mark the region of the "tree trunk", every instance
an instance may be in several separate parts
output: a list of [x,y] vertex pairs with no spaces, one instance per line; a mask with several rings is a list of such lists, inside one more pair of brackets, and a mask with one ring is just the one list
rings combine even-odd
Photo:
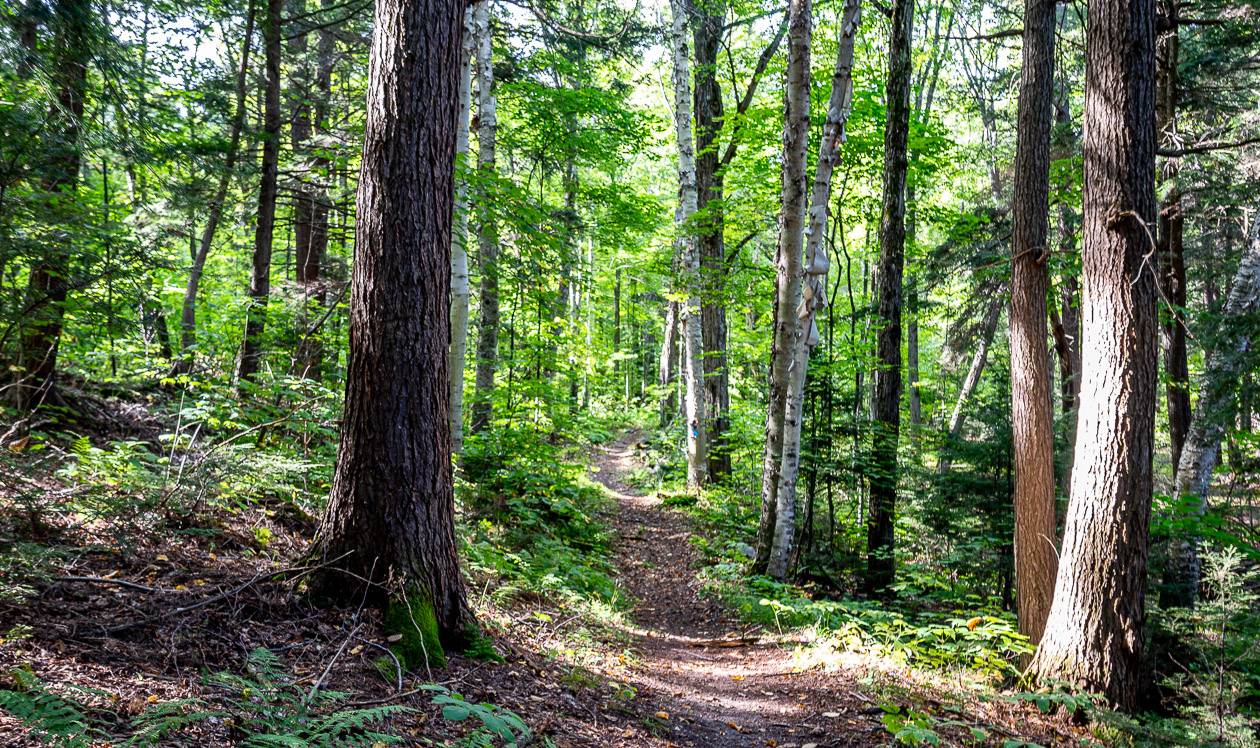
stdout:
[[47,401],[54,392],[58,352],[64,324],[65,305],[68,295],[74,254],[77,195],[82,156],[82,122],[87,84],[87,64],[92,59],[93,9],[87,0],[58,0],[51,9],[49,25],[54,37],[54,57],[49,81],[57,99],[51,104],[43,134],[44,153],[38,171],[40,178],[39,188],[46,196],[44,219],[57,226],[30,269],[24,307],[27,311],[20,327],[19,376],[16,400],[19,411],[31,411]]
[[727,357],[726,281],[723,196],[724,184],[721,168],[718,139],[724,117],[722,94],[717,78],[718,56],[723,37],[726,12],[725,0],[707,0],[696,7],[695,48],[695,119],[697,150],[696,162],[698,209],[704,216],[697,228],[702,280],[702,318],[706,399],[705,421],[708,444],[708,473],[711,480],[719,482],[729,476],[731,468],[730,447],[725,441],[729,423],[729,379]]
[[475,64],[478,98],[478,156],[477,169],[480,192],[474,196],[480,272],[478,338],[476,354],[475,385],[469,432],[477,435],[490,425],[498,351],[499,305],[498,274],[498,233],[495,209],[488,197],[487,183],[496,178],[497,105],[494,87],[491,26],[488,1],[472,5],[473,25],[475,32]]
[[197,250],[192,260],[182,306],[181,321],[181,353],[173,368],[173,373],[185,374],[192,370],[193,362],[193,349],[196,344],[196,307],[201,277],[225,207],[227,195],[239,155],[241,138],[246,114],[246,83],[256,15],[256,3],[252,0],[248,6],[235,85],[235,100],[228,145],[219,179],[213,196],[207,209],[207,220],[202,232]]
[[793,335],[797,311],[802,299],[802,259],[806,211],[807,151],[808,147],[811,16],[811,0],[791,0],[788,7],[788,58],[781,175],[782,193],[778,246],[776,253],[777,276],[765,449],[763,457],[762,496],[755,571],[767,571],[772,554],[778,523],[780,475],[783,453]]
[[[1178,184],[1179,160],[1176,156],[1163,159],[1161,177],[1166,196],[1160,207],[1156,232],[1162,294],[1165,306],[1161,322],[1161,341],[1166,380],[1166,396],[1171,464],[1176,472],[1191,417],[1187,352],[1187,337],[1184,317],[1187,298],[1184,253],[1184,222],[1181,193]],[[1160,0],[1161,28],[1168,29],[1158,35],[1156,46],[1156,126],[1161,145],[1177,147],[1178,72],[1178,4],[1169,0]]]
[[979,385],[996,332],[1003,304],[1000,298],[996,298],[991,301],[979,330],[976,349],[952,410],[948,424],[946,449],[938,464],[938,474],[942,475],[948,472],[952,464],[949,452],[949,445],[955,444],[961,438],[966,419],[966,406]]
[[[1245,327],[1245,320],[1260,312],[1260,217],[1253,216],[1250,241],[1234,277],[1218,328],[1225,333],[1208,355],[1199,393],[1198,405],[1190,425],[1175,477],[1174,497],[1190,496],[1196,498],[1195,513],[1200,517],[1207,511],[1212,472],[1219,460],[1220,446],[1233,413],[1233,398],[1245,379],[1252,340]],[[1173,538],[1161,594],[1161,607],[1186,607],[1194,604],[1200,582],[1200,566],[1197,537]]]
[[1054,431],[1051,384],[1051,365],[1047,349],[1048,233],[1050,141],[1053,112],[1053,83],[1056,0],[1025,0],[1022,73],[1020,88],[1012,212],[1013,224],[1011,302],[1009,318],[1012,431],[1014,458],[1014,549],[1019,628],[1034,644],[1040,641],[1053,596],[1057,566],[1054,467]]
[[659,427],[666,428],[677,411],[678,403],[675,375],[677,370],[678,342],[678,326],[679,304],[675,300],[667,303],[663,334],[663,340],[659,359],[658,376],[658,384],[661,389],[659,404]]
[[242,387],[251,380],[260,368],[270,286],[271,259],[277,196],[278,164],[281,124],[280,101],[281,13],[283,0],[267,0],[267,13],[264,26],[265,79],[263,147],[260,184],[249,297],[246,314],[246,325],[237,365],[236,377]]
[[[803,405],[809,354],[821,339],[816,321],[817,310],[827,305],[826,280],[830,264],[824,243],[831,195],[831,184],[852,103],[854,42],[860,19],[860,0],[846,0],[840,23],[840,39],[814,181],[811,192],[807,226],[805,230],[805,263],[802,269],[802,296],[799,308],[794,310],[781,462],[777,495],[776,529],[766,573],[776,579],[784,580],[795,539],[796,487],[799,466]],[[809,15],[810,7],[807,1],[804,12]]]
[[[322,278],[323,265],[327,251],[328,236],[329,196],[324,185],[329,176],[330,158],[322,153],[311,158],[312,181],[318,179],[320,183],[308,185],[311,198],[309,228],[305,255],[297,257],[298,279],[304,286],[304,302],[311,315],[315,316],[327,301]],[[313,102],[313,126],[317,134],[328,133],[328,110],[330,105],[332,69],[335,61],[336,37],[332,26],[319,30]],[[302,335],[296,356],[296,370],[304,377],[319,380],[323,357],[323,347],[317,324],[299,331]],[[326,10],[334,0],[322,0],[321,5]]]
[[871,592],[884,593],[894,576],[894,525],[898,476],[897,456],[901,387],[901,324],[905,231],[905,197],[911,78],[911,36],[913,24],[913,0],[896,0],[892,10],[888,74],[882,211],[879,236],[877,368],[874,373],[872,474],[868,520],[868,564],[866,584]]
[[365,579],[382,586],[367,589],[375,603],[391,600],[385,622],[401,634],[404,652],[432,663],[441,662],[441,646],[460,643],[470,622],[456,553],[448,397],[449,275],[463,6],[459,0],[380,0],[375,11],[351,301],[349,363],[340,447],[329,503],[314,542],[313,557],[329,564],[311,580],[315,594],[344,602],[362,599]]
[[1043,682],[1062,682],[1105,695],[1108,700],[1128,710],[1135,708],[1142,651],[1145,589],[1152,487],[1151,467],[1157,378],[1157,278],[1148,260],[1152,248],[1147,228],[1155,219],[1154,170],[1154,0],[1121,0],[1092,6],[1087,39],[1084,200],[1084,245],[1082,255],[1084,335],[1078,445],[1055,594],[1044,637],[1031,668]]
[[690,65],[686,21],[691,9],[688,0],[671,0],[672,18],[671,38],[673,54],[672,76],[675,98],[675,128],[678,150],[679,203],[675,213],[675,250],[687,295],[685,303],[681,306],[684,356],[688,365],[684,374],[688,484],[696,489],[705,482],[707,469],[705,424],[703,411],[704,383],[702,324],[700,301],[700,261],[696,231],[692,223],[697,207],[695,156],[691,117]]
[[468,230],[468,189],[466,177],[459,174],[461,170],[466,171],[470,143],[472,46],[475,38],[474,11],[465,11],[464,36],[461,46],[456,153],[457,176],[451,249],[451,337],[449,353],[449,391],[452,452],[457,455],[461,453],[463,441],[463,399],[469,318],[470,288],[467,248]]

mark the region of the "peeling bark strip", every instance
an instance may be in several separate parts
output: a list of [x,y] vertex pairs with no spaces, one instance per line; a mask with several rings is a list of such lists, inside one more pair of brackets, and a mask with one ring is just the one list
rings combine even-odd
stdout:
[[686,363],[684,375],[685,426],[687,450],[688,485],[699,488],[705,481],[707,470],[705,427],[703,412],[704,378],[700,297],[700,262],[696,231],[692,224],[697,208],[697,191],[694,140],[692,131],[689,51],[686,21],[690,10],[688,0],[671,0],[672,19],[671,36],[673,55],[672,78],[675,97],[675,127],[678,151],[679,202],[675,214],[675,250],[687,295],[686,302],[680,305],[684,355]]
[[365,592],[342,569],[387,587],[371,589],[377,603],[388,593],[400,604],[392,607],[422,623],[429,607],[444,643],[458,642],[468,619],[455,547],[448,395],[449,274],[463,3],[459,0],[378,0],[375,11],[350,308],[350,343],[343,427],[335,476],[329,502],[314,542],[313,556],[322,560],[341,559],[312,580],[316,594],[339,600],[356,600]]
[[901,386],[901,321],[905,234],[905,203],[911,76],[911,41],[913,22],[913,0],[896,0],[892,14],[887,91],[888,103],[886,118],[884,176],[878,273],[877,354],[872,409],[874,473],[871,477],[870,510],[868,517],[868,566],[866,584],[871,591],[883,591],[892,583],[894,574],[894,525],[898,479],[897,456]]
[[1023,60],[1018,117],[1018,138],[1012,207],[1013,227],[1011,299],[1009,318],[1011,396],[1014,457],[1014,545],[1019,629],[1034,643],[1040,642],[1051,603],[1057,574],[1053,425],[1050,360],[1047,348],[1048,232],[1050,147],[1053,110],[1054,45],[1056,0],[1025,0]]
[[1151,470],[1155,420],[1157,341],[1156,273],[1150,260],[1152,249],[1148,228],[1155,220],[1154,167],[1154,0],[1115,0],[1091,5],[1087,43],[1083,249],[1082,256],[1084,337],[1078,444],[1055,593],[1044,636],[1031,668],[1044,683],[1064,682],[1105,695],[1109,701],[1129,710],[1135,708],[1141,661],[1152,483]]
[[[1260,311],[1260,213],[1253,218],[1249,243],[1231,284],[1221,323],[1226,335],[1208,355],[1199,394],[1198,405],[1189,427],[1175,478],[1175,495],[1196,497],[1195,511],[1199,517],[1206,512],[1212,473],[1217,461],[1226,425],[1232,414],[1232,399],[1244,374],[1252,342],[1244,330],[1238,328],[1239,321]],[[1161,603],[1164,607],[1194,605],[1200,578],[1197,537],[1176,540],[1172,545]]]
[[800,458],[800,445],[806,376],[810,353],[820,340],[816,319],[818,310],[826,306],[826,279],[830,264],[824,242],[833,173],[839,158],[839,146],[845,139],[845,129],[851,109],[853,93],[852,74],[855,36],[860,22],[860,0],[846,0],[841,21],[841,35],[812,191],[805,235],[805,262],[802,272],[803,289],[800,304],[794,312],[784,426],[784,433],[777,499],[776,529],[766,573],[777,579],[784,579],[795,540],[796,487]]
[[788,61],[786,91],[786,107],[783,136],[782,201],[776,257],[777,274],[765,449],[763,457],[762,497],[755,570],[764,571],[768,568],[777,525],[778,501],[792,338],[795,316],[801,300],[801,268],[805,222],[809,112],[810,0],[791,0],[788,11]]

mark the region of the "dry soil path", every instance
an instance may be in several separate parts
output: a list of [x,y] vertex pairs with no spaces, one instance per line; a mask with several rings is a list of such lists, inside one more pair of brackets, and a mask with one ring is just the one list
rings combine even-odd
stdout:
[[639,434],[631,432],[594,455],[593,477],[604,486],[620,505],[611,520],[619,536],[615,551],[621,584],[633,597],[634,649],[638,658],[635,684],[650,693],[663,725],[662,736],[678,746],[811,748],[885,744],[887,737],[878,719],[879,711],[848,674],[816,671],[796,672],[790,651],[749,631],[717,600],[702,595],[695,573],[701,559],[689,540],[692,530],[688,517],[627,485],[627,475],[640,465],[634,448]]

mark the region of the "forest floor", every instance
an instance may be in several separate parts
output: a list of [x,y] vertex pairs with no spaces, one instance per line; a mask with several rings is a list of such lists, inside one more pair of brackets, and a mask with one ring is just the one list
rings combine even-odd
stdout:
[[[180,477],[165,477],[155,505],[106,520],[87,520],[79,509],[97,487],[67,478],[62,468],[73,462],[69,445],[49,442],[38,454],[9,446],[0,458],[0,695],[37,689],[66,699],[86,729],[84,746],[123,745],[141,715],[191,699],[216,713],[154,743],[205,748],[238,745],[250,734],[267,733],[319,691],[344,694],[321,710],[404,706],[375,727],[413,745],[450,745],[478,727],[476,718],[452,723],[426,687],[435,683],[476,703],[492,704],[520,715],[538,745],[608,748],[689,746],[799,748],[886,745],[893,739],[883,720],[888,712],[941,714],[930,722],[944,744],[970,743],[965,724],[984,724],[992,736],[1031,735],[1045,746],[1074,732],[1039,715],[1032,706],[954,696],[875,656],[811,660],[799,634],[749,628],[697,580],[703,558],[690,540],[697,529],[687,514],[634,487],[633,474],[642,472],[636,431],[591,451],[589,470],[611,499],[598,517],[614,531],[612,565],[621,602],[603,608],[569,604],[546,593],[508,590],[512,585],[484,570],[473,571],[469,597],[502,663],[455,654],[444,669],[398,674],[383,656],[390,637],[375,611],[313,608],[296,583],[316,520],[286,500],[274,498],[230,511],[201,507],[192,514],[172,512]],[[149,441],[169,426],[125,402],[121,411],[102,418],[117,427],[106,438]],[[41,745],[28,727],[0,708],[0,746]],[[282,671],[264,685],[248,666],[251,651],[273,652]],[[125,508],[143,497],[106,485],[105,493]],[[253,679],[253,688],[226,687],[220,672]],[[268,705],[257,694],[264,689],[276,696]]]

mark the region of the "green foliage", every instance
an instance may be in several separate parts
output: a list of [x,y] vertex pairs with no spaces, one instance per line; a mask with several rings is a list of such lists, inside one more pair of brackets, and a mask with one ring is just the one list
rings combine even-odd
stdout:
[[11,690],[0,690],[0,708],[12,715],[28,729],[40,742],[64,748],[87,748],[106,735],[102,730],[94,726],[85,706],[72,697],[52,692],[28,670],[16,669],[11,675],[15,688]]
[[489,748],[500,745],[504,748],[516,748],[529,742],[532,737],[531,731],[522,719],[513,712],[489,703],[470,703],[459,694],[439,685],[425,685],[422,689],[436,693],[431,702],[441,708],[442,718],[453,722],[474,721],[479,725],[475,730],[458,741],[458,745],[470,748]]

